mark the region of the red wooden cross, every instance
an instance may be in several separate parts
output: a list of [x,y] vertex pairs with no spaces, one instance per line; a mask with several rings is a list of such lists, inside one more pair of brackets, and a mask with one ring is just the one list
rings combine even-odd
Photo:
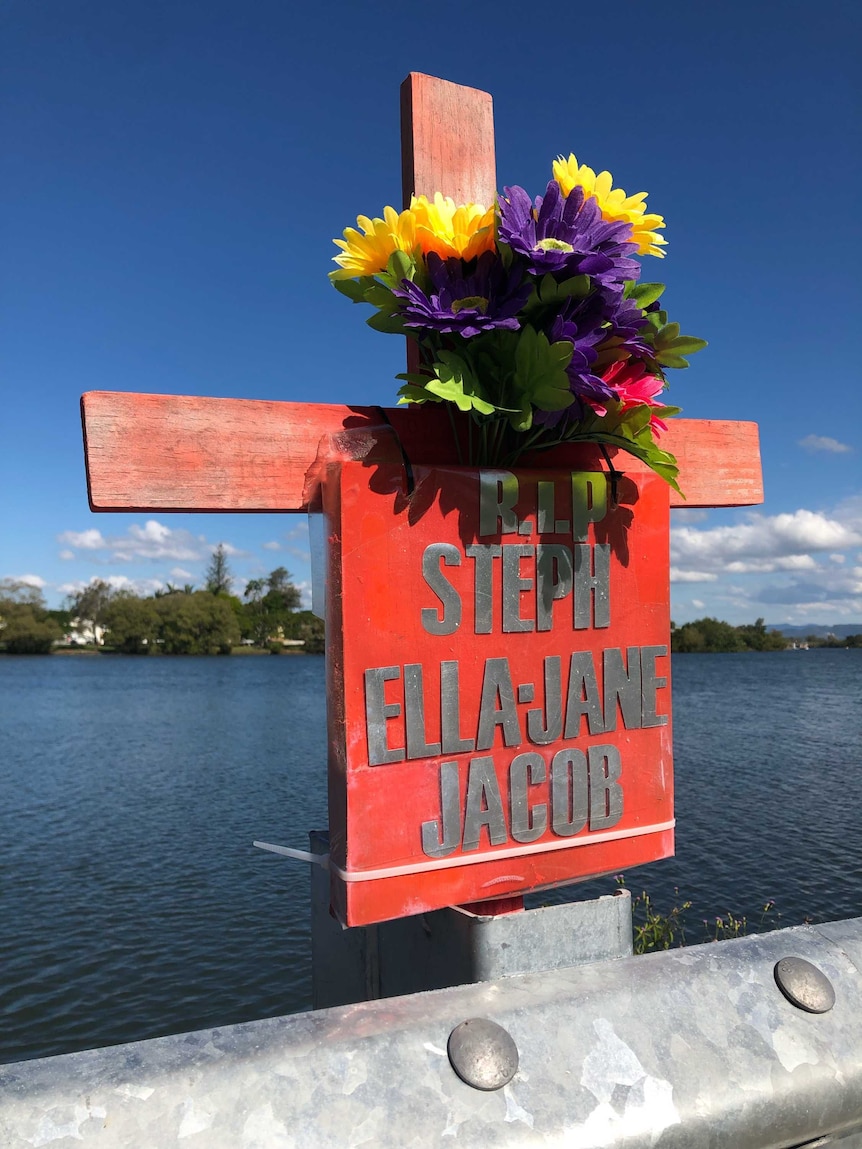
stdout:
[[[307,481],[322,436],[333,436],[346,427],[367,427],[385,457],[391,458],[391,434],[374,408],[95,391],[83,395],[82,405],[89,498],[92,511],[305,511],[312,491]],[[402,181],[405,204],[413,193],[433,196],[438,190],[460,202],[492,203],[496,193],[496,180],[492,101],[487,93],[413,72],[402,85]],[[706,507],[752,505],[764,500],[756,423],[674,419],[660,444],[680,462],[679,483],[687,499],[670,492],[671,506]],[[399,407],[386,411],[410,459],[417,462],[456,463],[450,425],[442,406],[427,404],[420,409]],[[542,455],[542,465],[565,464],[567,448]],[[645,465],[627,454],[619,462],[628,473],[645,471]]]
[[[396,449],[393,427],[406,456],[421,470],[422,463],[442,467],[459,462],[447,414],[436,405],[390,409],[384,417],[378,408],[101,392],[84,394],[82,402],[90,506],[95,511],[303,511],[320,501],[320,458],[400,465],[400,448]],[[492,106],[489,94],[419,74],[411,74],[402,86],[403,198],[440,191],[460,202],[492,203],[496,192]],[[398,784],[391,779],[414,777],[412,762],[377,771],[370,751],[366,762],[353,761],[351,748],[343,748],[343,762],[330,747],[330,812],[343,826],[333,850],[333,873],[341,866],[342,884],[334,879],[335,898],[343,921],[367,922],[408,913],[446,903],[424,893],[438,878],[426,876],[435,866],[424,861],[422,878],[397,878],[392,855],[380,871],[375,865],[374,821],[360,821],[368,856],[359,851],[354,832],[352,863],[347,851],[350,802],[362,801],[388,831],[398,816]],[[670,505],[696,507],[749,505],[763,501],[757,427],[752,423],[674,419],[660,444],[679,459],[679,483],[687,499],[670,492]],[[377,662],[378,687],[380,715],[398,716],[399,705],[382,701],[384,685],[401,675],[386,644],[372,655],[355,647],[374,646],[375,631],[364,637],[360,627],[349,641],[350,621],[332,637],[333,661],[345,674],[334,683],[348,698],[347,669],[359,683],[367,658]],[[340,517],[342,496],[353,501],[336,536],[355,547],[384,545],[362,524],[380,522],[377,503],[362,503],[357,467],[344,471],[354,486],[334,497],[332,516]],[[636,458],[627,454],[618,459],[621,470],[635,478],[643,500],[635,525],[647,534],[657,486],[663,502],[664,590],[649,599],[666,613],[667,505],[665,489]],[[610,645],[629,645],[624,635],[638,631],[638,595],[649,591],[634,576],[622,584],[620,630]],[[584,471],[584,447],[563,446],[541,454],[541,468]],[[645,638],[636,638],[646,651],[667,653],[658,610]],[[363,874],[382,873],[383,889],[391,891],[400,879],[404,890],[382,895],[378,904],[371,881],[365,887]],[[448,890],[458,892],[457,900],[488,895],[466,882],[458,887],[451,867]],[[530,881],[509,880],[504,872],[493,879],[502,895],[531,887]],[[409,548],[403,536],[387,555],[389,578]],[[355,619],[367,614],[367,602],[342,590]],[[350,705],[369,708],[368,697],[354,683]],[[414,663],[424,635],[409,639],[407,662]],[[391,598],[391,587],[382,584],[377,591],[385,613]],[[522,904],[518,897],[499,900],[499,908],[510,909]],[[531,884],[559,884],[550,870]],[[541,651],[542,635],[530,636],[530,652]],[[608,866],[600,860],[582,873],[606,872]],[[397,751],[384,751],[378,762],[397,762]],[[370,578],[360,584],[368,602],[373,598]],[[436,666],[447,657],[438,641]],[[330,744],[345,739],[330,729]],[[658,833],[672,821],[647,828]],[[406,584],[412,569],[405,568],[400,575]],[[546,651],[559,663],[557,646]],[[411,617],[424,613],[414,602]],[[423,767],[421,785],[431,786]],[[469,678],[465,654],[464,682]],[[460,865],[459,856],[446,866]],[[528,671],[535,681],[539,670]]]

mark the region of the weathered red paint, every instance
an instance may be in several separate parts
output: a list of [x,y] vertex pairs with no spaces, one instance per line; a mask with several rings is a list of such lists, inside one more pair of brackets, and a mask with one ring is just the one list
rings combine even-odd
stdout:
[[[520,546],[518,616],[522,623],[536,617],[534,561],[527,552],[539,542],[573,546],[572,530],[539,536],[534,506],[535,483],[555,481],[559,520],[572,520],[565,498],[572,482],[568,470],[522,472],[518,519],[531,523],[529,532],[479,537],[478,471],[417,466],[414,495],[404,495],[405,473],[400,466],[347,463],[329,467],[323,485],[329,552],[327,595],[330,825],[333,906],[345,925],[366,924],[454,904],[473,903],[553,886],[664,857],[673,849],[668,584],[668,487],[654,475],[623,479],[619,489],[620,505],[588,529],[587,542],[610,545],[610,625],[575,628],[571,597],[552,603],[552,629],[503,633],[501,557],[493,559],[492,633],[475,633],[474,561],[464,551],[473,543]],[[623,816],[606,833],[664,826],[661,831],[592,844],[590,827],[567,839],[548,830],[520,856],[511,855],[524,847],[512,839],[508,769],[517,755],[538,752],[548,767],[558,750],[583,750],[611,744],[618,749],[622,765]],[[542,707],[545,659],[560,657],[564,701],[571,653],[593,652],[599,690],[603,689],[602,651],[662,647],[656,670],[665,681],[654,693],[657,714],[668,716],[666,725],[625,729],[615,702],[616,731],[591,734],[582,718],[577,734],[540,744],[527,734],[527,711]],[[483,676],[489,659],[507,659],[517,699],[521,684],[533,684],[534,700],[516,703],[520,732],[503,741],[503,726],[495,726],[492,746],[406,758],[405,667],[420,667],[425,721],[418,742],[441,743],[440,664],[458,662],[460,694],[458,737],[476,741]],[[491,846],[487,826],[481,832],[478,850],[459,848],[443,859],[428,858],[422,847],[421,824],[441,817],[440,762],[457,761],[463,817],[470,761],[492,756],[507,829],[505,845]],[[430,543],[455,546],[461,564],[441,567],[460,603],[461,624],[449,635],[429,634],[422,621],[424,610],[446,611],[423,575],[423,554]],[[385,668],[386,748],[395,761],[369,765],[367,670]],[[528,786],[533,804],[548,804],[549,782]],[[422,872],[387,876],[385,870],[419,864]],[[380,870],[385,873],[365,882],[362,875]],[[588,470],[601,467],[587,454]]]
[[[367,408],[92,391],[82,398],[88,489],[94,511],[301,511],[319,502],[322,479],[331,538],[329,599],[330,789],[334,905],[345,923],[373,922],[455,902],[485,913],[490,906],[517,908],[520,890],[552,886],[671,854],[673,830],[597,843],[589,827],[580,835],[587,845],[500,859],[501,848],[479,843],[492,856],[475,865],[464,865],[457,851],[421,873],[362,882],[344,880],[370,870],[427,861],[417,827],[439,813],[439,755],[368,766],[364,673],[367,668],[400,666],[422,665],[426,695],[443,660],[460,662],[463,699],[476,694],[487,658],[508,658],[517,683],[537,683],[543,660],[582,651],[665,645],[669,641],[667,506],[745,506],[763,501],[757,427],[750,423],[674,419],[661,445],[678,457],[683,500],[630,456],[609,452],[615,466],[626,473],[612,520],[611,625],[591,630],[477,634],[470,630],[469,594],[460,631],[450,636],[429,635],[418,622],[433,598],[417,564],[428,541],[461,544],[471,535],[470,510],[460,514],[450,504],[469,493],[476,474],[456,469],[457,454],[444,411]],[[403,195],[406,203],[413,192],[490,203],[496,190],[492,103],[488,94],[413,72],[402,86]],[[629,830],[671,822],[670,720],[666,726],[616,730],[625,798],[619,826]],[[544,468],[543,478],[602,465],[590,448],[569,446],[522,462]],[[495,744],[490,750],[503,801],[508,797],[507,762],[522,749]],[[402,447],[421,481],[412,501],[400,496]],[[669,664],[661,669],[668,682],[654,693],[663,714],[670,714]],[[399,746],[404,707],[401,716],[386,717],[386,730]],[[562,742],[590,749],[597,736],[580,734]],[[453,755],[462,775],[473,754]],[[608,524],[589,528],[592,544]],[[440,481],[440,498],[423,498]],[[464,576],[465,565],[447,573]]]

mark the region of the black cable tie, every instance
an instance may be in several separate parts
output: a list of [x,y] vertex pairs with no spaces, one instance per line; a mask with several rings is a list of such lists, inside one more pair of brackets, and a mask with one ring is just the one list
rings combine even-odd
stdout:
[[606,447],[603,442],[599,442],[599,446],[607,466],[610,482],[611,502],[614,509],[618,504],[618,483],[624,476],[624,472],[616,470],[612,463]]
[[376,406],[375,409],[379,414],[384,424],[388,426],[393,433],[401,456],[405,472],[406,484],[406,493],[408,497],[412,496],[415,488],[415,480],[412,466],[399,435],[387,415],[385,409],[380,406]]

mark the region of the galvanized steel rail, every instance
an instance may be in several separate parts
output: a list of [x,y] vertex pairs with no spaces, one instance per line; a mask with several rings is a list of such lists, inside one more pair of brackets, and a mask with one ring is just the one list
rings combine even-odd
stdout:
[[[563,1146],[580,1149],[602,1146],[752,1149],[835,1143],[850,1149],[862,1145],[862,918],[638,957],[532,974],[0,1067],[0,1144],[6,1149],[87,1145],[125,1149],[198,1145],[213,1149],[344,1149],[351,1146]],[[517,1052],[518,1072],[500,1089],[473,1088],[456,1074],[446,1048],[453,1029],[471,1018],[491,1019],[509,1033]],[[775,967],[788,957],[805,959],[824,975],[805,983],[805,967]],[[816,1013],[792,1003],[795,995],[823,1012]]]

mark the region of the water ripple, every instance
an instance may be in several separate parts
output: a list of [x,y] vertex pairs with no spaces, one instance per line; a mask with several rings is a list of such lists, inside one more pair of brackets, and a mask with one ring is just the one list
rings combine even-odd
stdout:
[[[326,825],[324,662],[318,658],[155,659],[58,657],[49,659],[0,659],[0,1059],[9,1061],[307,1009],[310,991],[307,872],[251,848],[254,837],[303,845],[308,829]],[[862,914],[862,655],[839,650],[767,655],[676,656],[673,664],[677,857],[627,874],[630,889],[646,886],[659,906],[690,897],[694,922],[732,910],[756,922],[766,898],[775,898],[785,924]],[[545,902],[607,890],[607,881],[536,896]]]

